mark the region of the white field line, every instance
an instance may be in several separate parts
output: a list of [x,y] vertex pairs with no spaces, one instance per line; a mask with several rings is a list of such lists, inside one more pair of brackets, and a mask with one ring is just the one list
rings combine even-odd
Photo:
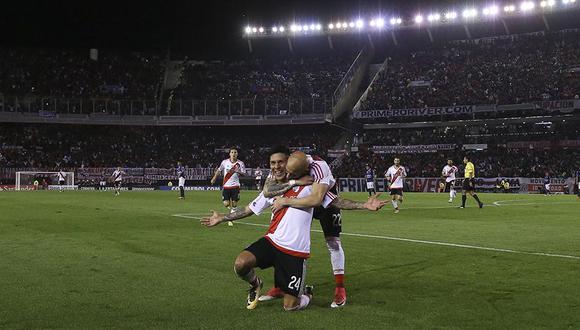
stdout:
[[[348,236],[367,238],[382,239],[387,240],[408,242],[422,244],[445,246],[467,249],[484,250],[489,251],[525,255],[529,255],[549,257],[562,258],[580,260],[580,256],[567,255],[541,252],[531,252],[508,249],[488,247],[464,244],[423,240],[386,236],[342,232],[341,235]],[[201,220],[201,216],[205,216],[207,215],[191,214],[175,214],[171,216],[177,217]],[[251,226],[262,227],[268,227],[268,225],[237,221],[234,223]],[[322,233],[322,230],[311,229],[312,232]]]

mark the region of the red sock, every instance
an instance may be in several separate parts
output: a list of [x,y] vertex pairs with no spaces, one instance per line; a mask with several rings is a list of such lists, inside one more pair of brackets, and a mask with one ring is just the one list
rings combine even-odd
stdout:
[[334,275],[335,277],[336,287],[344,287],[344,274],[336,274]]

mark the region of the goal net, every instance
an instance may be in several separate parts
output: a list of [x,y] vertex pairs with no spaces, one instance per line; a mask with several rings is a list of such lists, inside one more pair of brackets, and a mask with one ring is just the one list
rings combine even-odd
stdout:
[[49,189],[50,190],[71,190],[76,189],[74,172],[63,172],[65,181],[61,185],[59,181],[59,172],[26,171],[20,171],[16,173],[15,191],[16,190]]

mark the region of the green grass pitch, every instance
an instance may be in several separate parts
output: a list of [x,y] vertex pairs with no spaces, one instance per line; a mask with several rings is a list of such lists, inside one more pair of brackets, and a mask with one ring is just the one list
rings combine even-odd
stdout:
[[[0,328],[234,328],[238,329],[379,328],[580,328],[580,201],[574,196],[480,194],[486,206],[479,210],[471,198],[463,210],[447,203],[447,195],[408,193],[400,214],[394,215],[390,206],[376,213],[349,211],[343,213],[343,244],[346,254],[347,305],[340,309],[330,309],[334,285],[328,253],[317,220],[313,222],[312,255],[308,265],[307,283],[314,285],[315,295],[311,306],[303,312],[284,313],[280,300],[261,304],[253,312],[245,309],[246,285],[233,274],[233,262],[238,253],[265,233],[268,215],[249,218],[231,228],[224,224],[214,228],[201,227],[196,218],[212,209],[223,210],[218,192],[188,192],[185,201],[179,201],[175,192],[124,192],[117,198],[110,192],[67,192],[16,192],[0,193]],[[272,286],[272,270],[258,271],[265,280],[265,288]],[[241,204],[247,203],[258,193],[243,190]],[[358,200],[367,199],[364,193],[344,193],[345,197]]]

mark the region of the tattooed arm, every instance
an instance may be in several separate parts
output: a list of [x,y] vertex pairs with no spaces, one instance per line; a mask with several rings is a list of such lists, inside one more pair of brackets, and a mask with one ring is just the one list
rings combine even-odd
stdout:
[[291,180],[287,182],[281,183],[277,182],[274,178],[267,178],[264,184],[263,190],[263,194],[265,198],[270,198],[281,195],[293,188],[293,187],[298,186],[308,185],[312,184],[313,180],[310,176],[305,176],[298,180]]
[[341,198],[342,197],[337,197],[332,203],[331,205],[335,206],[343,210],[363,210],[376,211],[378,210],[388,203],[388,201],[382,201],[377,198],[379,194],[372,196],[365,202],[359,202]]
[[266,198],[271,198],[276,196],[281,195],[293,188],[295,183],[293,180],[283,183],[278,183],[275,179],[271,178],[267,178],[264,184],[263,193]]
[[220,215],[220,214],[212,210],[212,215],[209,217],[205,217],[200,220],[201,224],[208,227],[212,227],[226,221],[233,221],[245,218],[250,216],[254,214],[250,208],[246,206],[245,208],[234,213],[224,215]]

